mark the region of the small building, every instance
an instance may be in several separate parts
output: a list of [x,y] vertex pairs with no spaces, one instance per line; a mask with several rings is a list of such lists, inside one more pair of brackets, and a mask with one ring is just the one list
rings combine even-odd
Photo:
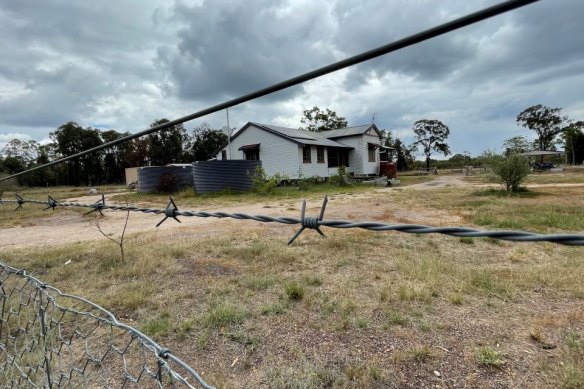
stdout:
[[381,139],[381,134],[378,128],[373,124],[350,127],[341,129],[319,132],[311,132],[298,129],[249,122],[232,136],[230,143],[221,149],[215,157],[219,160],[232,159],[261,160],[263,168],[268,175],[281,174],[293,179],[301,176],[308,177],[312,176],[327,177],[336,174],[340,166],[344,166],[346,171],[355,175],[379,175],[379,170]]

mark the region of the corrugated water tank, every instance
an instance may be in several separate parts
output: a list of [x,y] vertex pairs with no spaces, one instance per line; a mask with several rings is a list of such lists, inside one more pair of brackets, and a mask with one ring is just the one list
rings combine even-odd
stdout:
[[252,189],[252,178],[257,168],[263,166],[260,160],[212,160],[210,161],[200,161],[194,162],[192,172],[194,185],[196,193],[201,194],[229,190],[242,191]]
[[171,192],[185,187],[192,186],[192,164],[175,164],[177,165],[156,166],[142,167],[138,168],[138,179],[137,190],[141,192],[164,191]]

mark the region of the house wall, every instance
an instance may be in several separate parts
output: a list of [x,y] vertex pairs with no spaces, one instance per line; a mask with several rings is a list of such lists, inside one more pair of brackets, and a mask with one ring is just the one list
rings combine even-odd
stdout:
[[[298,162],[301,169],[302,175],[305,177],[310,177],[314,176],[325,177],[329,177],[328,160],[328,154],[326,146],[325,148],[324,156],[325,158],[324,163],[317,163],[317,146],[311,146],[311,163],[303,163],[303,146],[299,145],[298,150]],[[298,171],[297,173],[293,178],[298,178]]]
[[[238,149],[242,146],[250,144],[260,144],[260,153],[259,157],[262,162],[262,166],[267,175],[271,176],[277,173],[284,174],[291,178],[297,178],[299,168],[298,149],[298,144],[251,125],[231,142],[231,159],[244,159],[244,153]],[[221,159],[221,150],[215,158]],[[228,145],[224,149],[229,157]]]
[[362,174],[379,174],[379,166],[380,158],[379,154],[380,150],[378,147],[375,151],[375,162],[369,162],[368,155],[368,143],[380,144],[380,138],[374,130],[370,130],[370,131],[362,136]]
[[357,174],[379,174],[379,147],[376,151],[376,162],[369,162],[368,157],[368,143],[380,144],[380,138],[375,130],[370,130],[369,132],[362,135],[338,138],[334,139],[346,145],[354,147],[354,148],[349,154],[349,162],[350,166],[346,171]]

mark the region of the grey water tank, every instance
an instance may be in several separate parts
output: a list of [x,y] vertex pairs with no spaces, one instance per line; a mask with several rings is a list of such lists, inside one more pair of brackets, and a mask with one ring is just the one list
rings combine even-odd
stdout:
[[[164,191],[174,191],[188,186],[192,186],[192,164],[172,164],[174,165],[141,167],[137,169],[138,179],[137,190],[141,192]],[[166,182],[161,182],[164,178]]]
[[201,194],[227,190],[244,191],[252,188],[252,178],[255,173],[257,168],[263,166],[260,160],[212,160],[210,161],[200,161],[194,162],[192,172],[194,185],[196,193]]

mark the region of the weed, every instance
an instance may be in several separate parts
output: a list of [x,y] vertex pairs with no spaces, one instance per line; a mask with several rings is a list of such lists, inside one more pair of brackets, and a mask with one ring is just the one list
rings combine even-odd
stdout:
[[220,327],[233,325],[242,324],[247,316],[245,312],[239,308],[229,303],[224,302],[217,305],[210,309],[207,313],[205,318],[205,322],[208,327],[215,328],[220,328]]
[[270,286],[274,285],[276,281],[273,276],[261,276],[259,277],[251,277],[247,279],[245,285],[250,289],[257,291],[267,290]]
[[478,362],[483,365],[493,367],[499,367],[506,363],[502,352],[496,350],[488,346],[484,346],[486,347],[481,347],[475,350],[475,355]]
[[170,333],[172,328],[170,320],[170,316],[168,313],[164,313],[159,317],[148,321],[142,326],[141,331],[147,335],[151,337],[162,336],[166,336]]
[[264,315],[280,315],[286,312],[288,308],[288,304],[281,302],[277,302],[263,306],[260,312]]
[[425,346],[419,346],[412,348],[414,349],[409,350],[409,354],[411,358],[415,361],[419,362],[423,362],[431,359],[435,357],[431,350],[427,345],[423,345]]
[[289,300],[298,301],[302,300],[304,297],[305,293],[305,289],[298,283],[294,281],[292,282],[288,282],[285,286],[285,292]]

